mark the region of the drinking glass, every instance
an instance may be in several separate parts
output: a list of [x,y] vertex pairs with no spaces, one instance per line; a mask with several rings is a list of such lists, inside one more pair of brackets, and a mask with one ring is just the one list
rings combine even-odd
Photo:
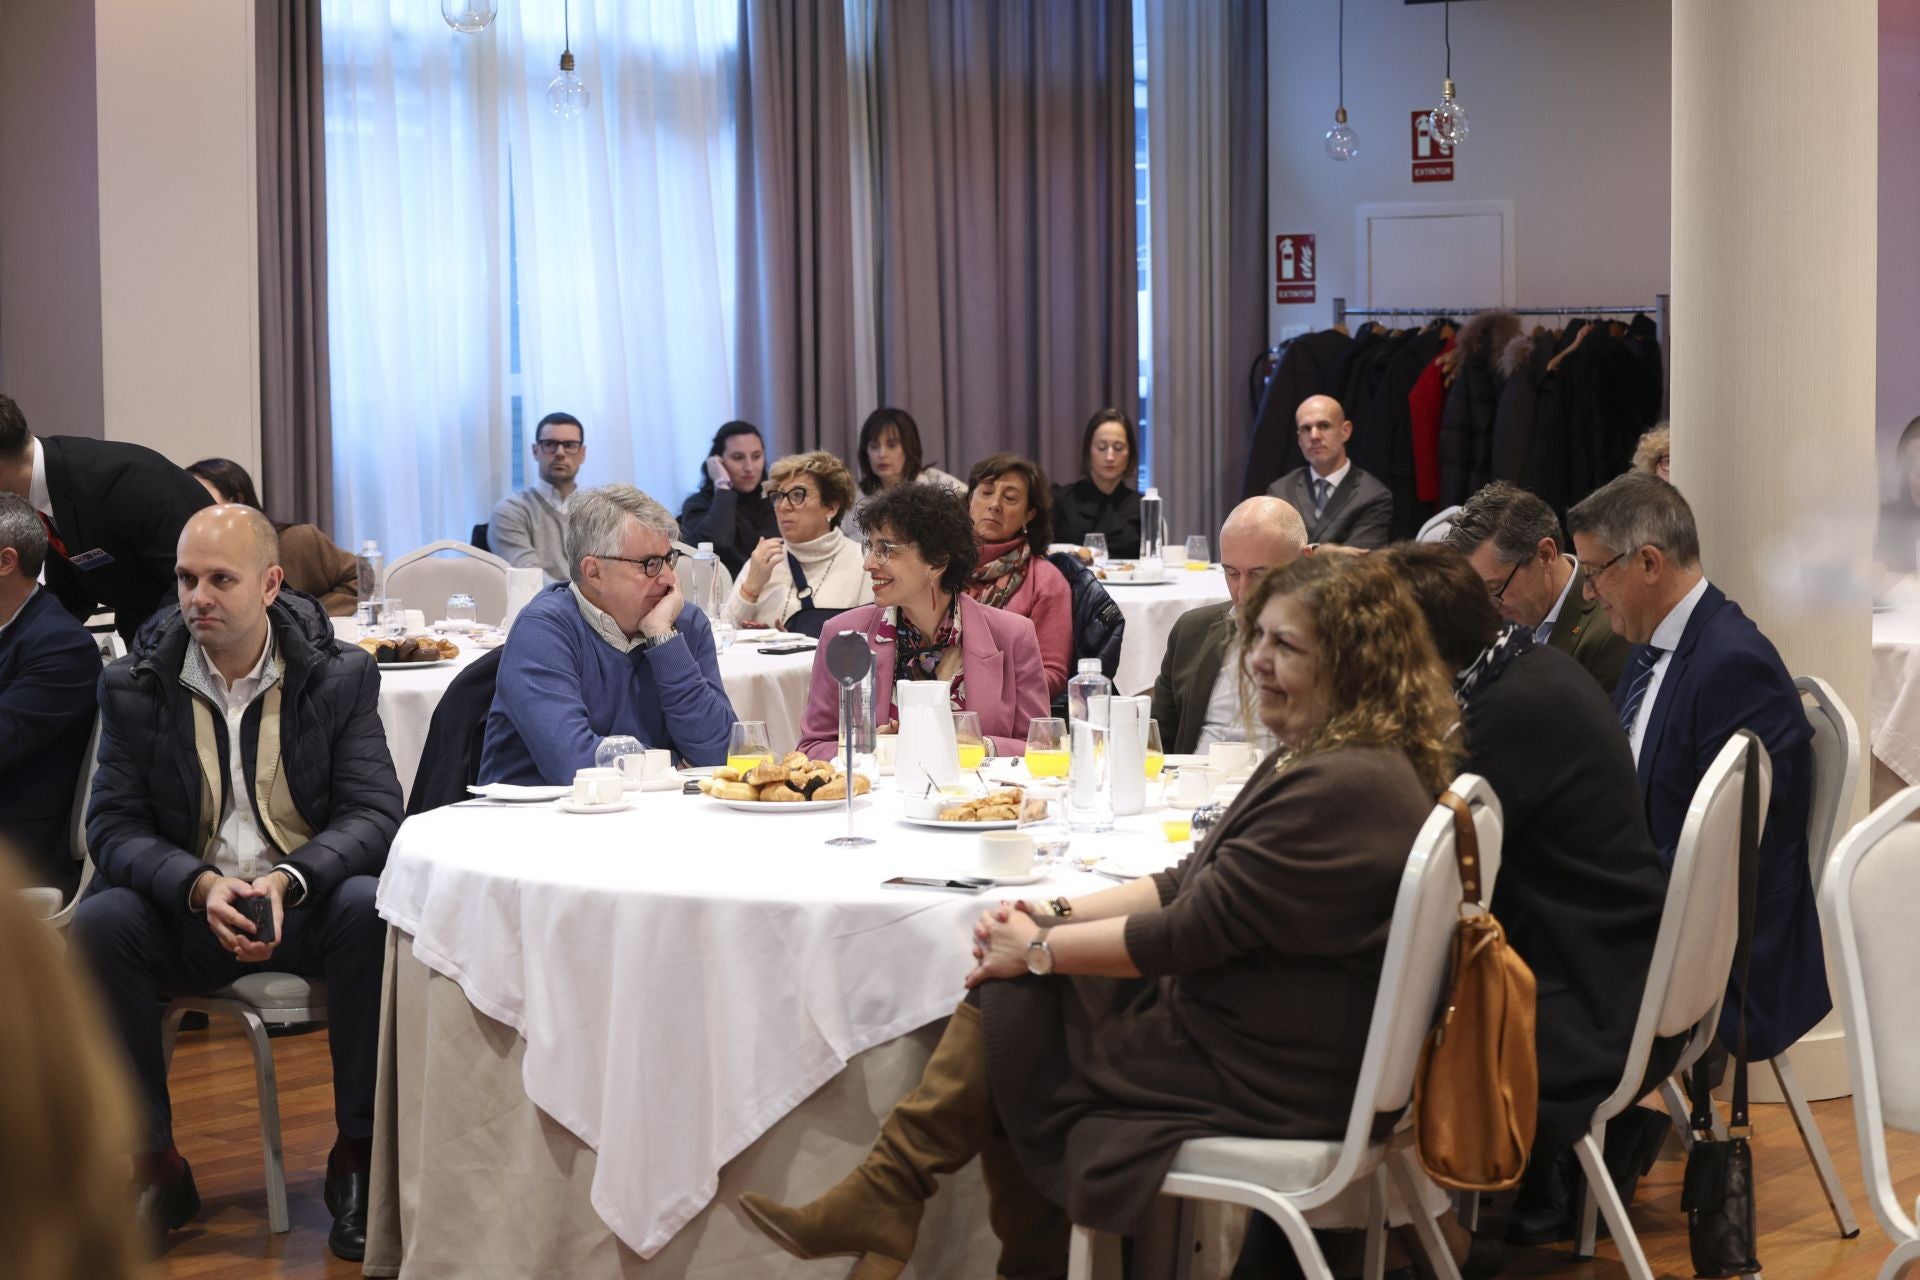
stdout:
[[1066,721],[1056,717],[1040,717],[1030,721],[1025,757],[1025,762],[1029,775],[1034,778],[1066,778],[1070,765],[1070,751],[1066,736]]
[[1186,568],[1191,571],[1203,571],[1210,567],[1210,548],[1209,539],[1204,535],[1197,535],[1186,538]]
[[953,712],[953,719],[959,767],[964,772],[978,770],[988,755],[988,743],[983,733],[979,713],[969,711]]
[[620,770],[624,779],[627,773],[620,768],[623,757],[644,755],[645,747],[637,738],[625,735],[613,735],[602,739],[595,752],[595,767]]
[[1097,533],[1090,533],[1085,536],[1083,544],[1091,554],[1093,562],[1096,567],[1103,567],[1108,563],[1109,553],[1106,540],[1103,534]]
[[379,602],[379,619],[381,634],[397,640],[405,637],[406,629],[405,613],[402,600],[396,597],[388,597]]
[[727,761],[729,767],[743,775],[762,762],[770,761],[772,757],[765,721],[735,721],[730,731]]
[[450,624],[450,629],[460,631],[471,631],[477,622],[477,606],[473,597],[465,593],[456,593],[448,597],[445,608],[445,620]]
[[1165,765],[1165,761],[1160,730],[1157,719],[1149,719],[1147,729],[1147,737],[1144,760],[1146,777],[1150,780],[1159,780]]
[[1033,840],[1036,866],[1056,865],[1065,861],[1072,837],[1064,788],[1055,782],[1029,786],[1026,792],[1017,829]]

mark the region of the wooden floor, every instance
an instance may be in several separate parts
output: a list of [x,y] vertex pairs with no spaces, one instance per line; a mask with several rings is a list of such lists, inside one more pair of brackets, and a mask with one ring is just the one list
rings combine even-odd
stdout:
[[[332,1258],[324,1243],[331,1223],[320,1196],[326,1154],[335,1136],[325,1031],[276,1041],[292,1231],[279,1237],[268,1232],[252,1071],[244,1043],[235,1030],[217,1023],[211,1031],[181,1034],[171,1074],[179,1147],[193,1166],[205,1209],[195,1224],[173,1235],[156,1274],[168,1277],[352,1277],[359,1267]],[[1850,1101],[1813,1104],[1863,1230],[1855,1240],[1841,1240],[1784,1106],[1756,1106],[1754,1147],[1761,1213],[1760,1261],[1775,1280],[1871,1280],[1890,1247],[1864,1198]],[[1682,1164],[1662,1161],[1641,1186],[1632,1217],[1657,1275],[1690,1278],[1683,1218],[1678,1208]],[[1565,1250],[1515,1250],[1508,1276],[1608,1280],[1625,1275],[1604,1238],[1597,1259],[1577,1264]],[[1920,1177],[1920,1136],[1892,1135],[1895,1187],[1910,1198]]]

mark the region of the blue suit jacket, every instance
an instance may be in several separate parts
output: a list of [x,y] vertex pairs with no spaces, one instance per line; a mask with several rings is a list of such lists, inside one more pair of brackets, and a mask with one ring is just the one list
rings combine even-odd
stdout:
[[[1812,782],[1811,730],[1793,682],[1774,647],[1734,602],[1709,584],[1674,651],[1648,718],[1638,765],[1650,833],[1669,867],[1696,787],[1715,756],[1735,730],[1753,730],[1768,751],[1773,771],[1772,792],[1760,848],[1749,996],[1746,1013],[1747,1058],[1756,1061],[1776,1056],[1812,1028],[1830,1007],[1807,841]],[[1720,1039],[1731,1049],[1737,1044],[1740,993],[1737,967],[1730,979],[1720,1024]],[[1629,690],[1624,678],[1615,691],[1617,709]]]
[[49,590],[37,590],[0,635],[0,840],[13,844],[28,861],[31,882],[70,891],[77,883],[79,866],[69,854],[68,828],[76,787],[96,709],[96,690],[102,671],[101,655],[92,638]]

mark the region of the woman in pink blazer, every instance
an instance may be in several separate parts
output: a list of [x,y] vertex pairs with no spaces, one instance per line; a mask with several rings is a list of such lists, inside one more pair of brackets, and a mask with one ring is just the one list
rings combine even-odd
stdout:
[[1033,624],[1024,617],[980,604],[964,593],[976,556],[973,527],[961,499],[940,485],[906,484],[884,491],[861,506],[860,521],[866,540],[865,568],[873,584],[874,604],[843,612],[822,629],[798,749],[815,758],[831,758],[838,739],[838,685],[823,663],[829,642],[843,631],[863,635],[875,657],[875,720],[882,725],[899,720],[893,690],[901,679],[951,679],[953,709],[976,712],[996,754],[1017,755],[1024,751],[1029,720],[1049,714],[1048,684]]
[[1045,555],[1051,536],[1051,487],[1038,464],[1014,453],[993,453],[974,466],[969,476],[969,512],[978,548],[977,564],[970,573],[965,593],[978,602],[1029,618],[1037,634],[1050,701],[1062,694],[1072,673],[1073,635],[1071,586]]

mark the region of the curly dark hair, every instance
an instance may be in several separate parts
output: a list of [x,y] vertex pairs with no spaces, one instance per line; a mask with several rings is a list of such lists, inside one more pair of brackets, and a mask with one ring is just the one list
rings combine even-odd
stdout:
[[[728,440],[739,436],[751,434],[761,441],[764,452],[765,444],[764,437],[757,426],[744,420],[733,420],[725,423],[715,431],[707,458],[724,457]],[[711,493],[715,487],[715,481],[706,472],[703,458],[699,491],[703,493]],[[763,466],[762,479],[764,483],[766,472]]]
[[1239,675],[1243,706],[1253,705],[1251,676],[1247,664],[1259,617],[1271,598],[1291,597],[1310,614],[1314,630],[1316,674],[1326,691],[1329,717],[1302,742],[1289,744],[1289,763],[1348,746],[1396,747],[1404,752],[1431,795],[1437,796],[1451,784],[1458,769],[1458,742],[1449,736],[1460,711],[1420,610],[1394,563],[1382,556],[1313,555],[1252,577],[1237,609],[1242,658]]
[[1468,667],[1501,633],[1502,621],[1485,583],[1462,552],[1446,544],[1400,542],[1379,553],[1397,567],[1425,618],[1440,657],[1450,671],[1459,672]]
[[872,495],[880,491],[883,483],[873,471],[868,451],[870,446],[883,430],[893,429],[904,452],[902,483],[910,483],[916,480],[924,465],[923,447],[917,423],[906,410],[894,407],[881,407],[870,414],[862,425],[857,448],[857,461],[860,473],[859,487],[862,494]]
[[929,565],[940,567],[940,587],[950,595],[962,592],[977,561],[977,548],[966,503],[943,484],[917,483],[901,484],[867,499],[859,509],[860,525],[869,541],[887,534],[894,540],[912,544]]
[[984,484],[1008,475],[1016,475],[1025,483],[1030,514],[1023,530],[1033,554],[1044,555],[1052,537],[1051,513],[1052,489],[1045,472],[1037,462],[1010,452],[991,454],[976,464],[970,472],[967,488],[969,497]]

